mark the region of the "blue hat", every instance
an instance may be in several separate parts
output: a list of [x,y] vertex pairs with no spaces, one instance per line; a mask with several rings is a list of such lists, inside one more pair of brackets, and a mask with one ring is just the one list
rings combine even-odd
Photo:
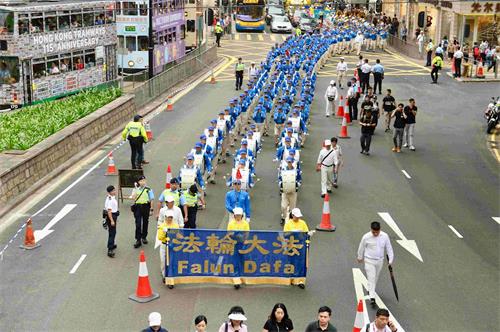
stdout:
[[293,132],[293,128],[288,127],[286,130],[288,131],[286,132]]
[[241,145],[248,145],[248,144],[247,140],[243,139],[241,142]]
[[287,136],[286,138],[285,136],[285,142],[291,142],[291,138]]
[[243,93],[239,95],[241,96],[239,97],[245,97],[245,94]]
[[194,160],[194,158],[193,154],[188,154],[186,158],[188,159],[186,160]]
[[255,124],[251,124],[250,127],[251,128],[256,128],[256,125]]
[[215,129],[215,127],[213,126],[209,126],[208,129],[210,131],[214,131]]
[[243,166],[246,162],[246,160],[244,159],[240,159],[239,162],[239,164],[243,164]]
[[227,111],[231,111],[232,110],[228,107],[227,107],[223,110]]
[[289,154],[295,154],[296,152],[296,150],[292,148],[293,149],[288,150]]
[[240,184],[241,186],[241,180],[237,179],[233,181],[233,184]]
[[253,135],[253,130],[252,132],[251,130],[246,133],[249,135]]
[[224,115],[224,113],[225,112],[221,111],[217,114],[222,115]]
[[209,122],[213,123],[217,123],[217,119],[213,119]]
[[241,153],[247,154],[247,149],[240,149],[239,152],[239,154],[243,154]]
[[200,142],[196,142],[195,144],[195,148],[202,148],[202,143]]
[[289,156],[286,158],[287,163],[288,162],[293,162],[294,160],[295,159]]
[[207,136],[204,134],[202,134],[202,136],[201,134],[199,138],[202,140],[206,140]]
[[288,120],[287,123],[288,124],[292,124],[292,121]]

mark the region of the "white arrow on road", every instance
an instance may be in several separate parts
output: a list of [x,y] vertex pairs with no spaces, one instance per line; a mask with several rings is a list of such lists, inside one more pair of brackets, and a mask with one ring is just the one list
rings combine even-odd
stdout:
[[[357,300],[356,305],[361,299],[364,303],[363,308],[363,312],[364,326],[370,322],[369,319],[368,313],[367,313],[365,300],[370,297],[365,297],[363,288],[368,289],[368,282],[361,270],[357,268],[352,269],[353,274],[353,278],[356,295]],[[390,311],[378,295],[375,292],[375,298],[377,305],[381,308],[385,308],[389,311],[390,315],[390,320],[394,323],[396,327],[398,332],[406,332],[403,328],[399,323],[392,312]]]
[[42,230],[36,230],[34,233],[36,243],[37,242],[41,240],[50,234],[55,230],[50,229],[64,217],[72,210],[78,205],[76,204],[66,204],[49,222]]
[[423,260],[416,243],[414,240],[408,240],[404,235],[394,220],[389,213],[385,212],[378,212],[379,215],[388,225],[396,234],[401,240],[397,240],[398,244],[399,244],[405,249],[413,255],[419,260],[423,263]]

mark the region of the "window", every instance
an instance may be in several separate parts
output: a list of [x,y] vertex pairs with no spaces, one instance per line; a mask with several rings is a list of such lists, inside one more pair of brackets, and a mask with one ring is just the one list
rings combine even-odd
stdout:
[[0,34],[4,32],[6,32],[13,33],[14,31],[14,14],[15,13],[2,10],[0,10]]
[[186,26],[184,25],[185,24],[181,25],[180,29],[180,33],[181,33],[180,39],[183,40],[185,39],[186,30]]
[[84,69],[83,51],[73,52],[73,70],[80,70]]
[[116,3],[116,14],[118,15],[122,15],[122,3],[118,1]]
[[58,55],[54,55],[56,56],[47,57],[47,66],[48,74],[51,75],[55,75],[60,74],[60,69]]
[[139,15],[142,16],[148,16],[147,4],[139,4]]
[[115,22],[115,14],[114,10],[113,5],[111,5],[106,8],[105,15],[105,23],[107,24],[111,24]]
[[148,51],[148,37],[146,36],[138,36],[138,39],[139,51]]
[[195,32],[195,20],[186,20],[187,32]]
[[56,12],[46,12],[45,15],[45,32],[52,31],[56,31],[57,29],[57,16]]
[[[85,27],[92,26],[94,25],[94,16],[93,12],[91,12],[90,13],[88,9],[83,13],[83,23]],[[89,10],[91,11],[91,9]]]
[[87,68],[94,67],[96,62],[95,57],[95,51],[94,49],[90,49],[85,51],[85,58],[84,56],[85,64],[85,68]]
[[123,2],[123,15],[132,15],[134,16],[138,14],[137,4],[133,2]]
[[19,14],[18,21],[18,27],[19,33],[20,35],[24,34],[28,34],[29,32],[30,23],[29,18],[29,14]]
[[102,8],[99,8],[95,10],[94,15],[94,24],[97,25],[101,25],[105,24],[105,16],[104,12]]
[[129,52],[133,52],[137,50],[136,39],[136,37],[134,36],[127,36],[126,39],[126,48],[127,48]]
[[72,62],[72,58],[71,53],[66,53],[68,54],[61,54],[60,57],[60,68],[59,68],[61,73],[67,72],[72,70],[73,67]]
[[38,78],[40,78],[46,76],[47,71],[46,68],[46,63],[45,58],[39,58],[33,60],[33,75],[35,79]]
[[70,12],[68,11],[63,11],[58,18],[59,25],[59,29],[61,30],[65,30],[70,28]]
[[30,26],[31,33],[37,33],[44,32],[43,15],[43,13],[33,13],[32,15],[31,24],[31,28]]
[[14,57],[0,57],[0,85],[5,84],[13,84],[19,81],[18,58]]
[[83,17],[82,19],[82,14],[80,11],[76,11],[75,10],[71,11],[71,28],[75,28],[82,27]]

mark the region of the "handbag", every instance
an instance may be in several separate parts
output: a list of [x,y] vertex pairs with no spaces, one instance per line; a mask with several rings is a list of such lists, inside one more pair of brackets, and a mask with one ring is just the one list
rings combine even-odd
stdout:
[[134,202],[131,206],[131,208],[130,206],[132,212],[135,213],[136,209],[137,209],[137,205],[136,203],[138,199],[138,198],[142,196],[142,194],[146,188],[146,186],[137,197]]
[[334,101],[335,99],[335,97],[333,96],[328,96],[327,99],[328,97],[328,101]]

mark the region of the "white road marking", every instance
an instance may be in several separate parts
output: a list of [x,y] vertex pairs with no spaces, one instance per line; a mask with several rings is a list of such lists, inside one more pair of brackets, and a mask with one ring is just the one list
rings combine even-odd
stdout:
[[411,177],[408,173],[407,171],[403,170],[401,170],[404,175],[409,179],[411,179]]
[[271,34],[270,37],[273,42],[277,41],[276,40],[276,36],[273,34]]
[[258,39],[261,41],[265,40],[264,39],[262,35],[258,35]]
[[457,237],[462,239],[463,237],[452,225],[448,225],[449,228],[454,232]]
[[419,260],[423,263],[423,260],[416,243],[414,240],[408,240],[389,213],[385,212],[378,212],[379,215],[396,234],[400,239],[396,241],[405,249],[413,255]]
[[499,225],[500,223],[500,217],[492,217],[492,219],[498,223]]
[[38,242],[53,232],[52,227],[63,218],[77,206],[77,204],[66,204],[49,222],[42,230],[35,230],[34,234],[36,242]]
[[247,33],[246,35],[246,39],[249,41],[253,40],[252,39],[251,35]]
[[74,274],[79,267],[82,263],[84,259],[85,259],[87,255],[86,254],[82,254],[82,256],[80,258],[73,267],[69,273],[70,274]]

